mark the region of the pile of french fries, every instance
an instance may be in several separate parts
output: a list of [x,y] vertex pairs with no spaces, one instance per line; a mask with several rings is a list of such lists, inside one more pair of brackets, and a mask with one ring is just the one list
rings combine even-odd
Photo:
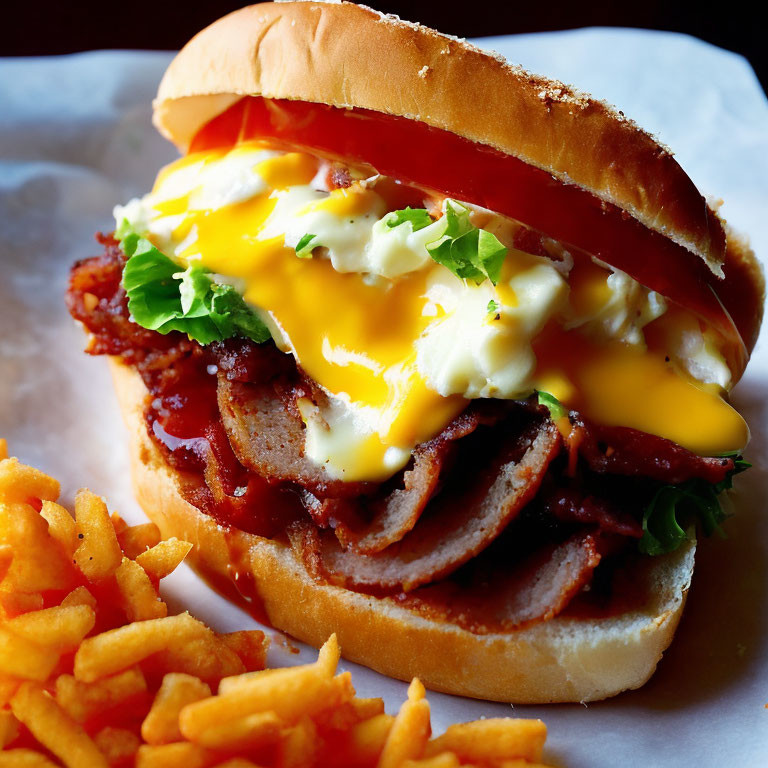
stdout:
[[192,545],[173,538],[164,541],[152,523],[130,527],[97,496],[84,489],[76,496],[74,515],[56,503],[60,485],[46,474],[8,458],[4,441],[0,440],[0,766],[91,768],[134,766],[141,768],[267,767],[454,768],[461,765],[519,768],[538,765],[547,731],[539,720],[491,719],[451,726],[443,735],[431,739],[430,710],[422,683],[414,679],[398,715],[385,714],[382,699],[356,698],[349,672],[335,674],[341,651],[334,635],[322,648],[314,664],[265,671],[266,638],[256,630],[218,634],[188,613],[170,615],[158,592],[158,583],[184,560]]

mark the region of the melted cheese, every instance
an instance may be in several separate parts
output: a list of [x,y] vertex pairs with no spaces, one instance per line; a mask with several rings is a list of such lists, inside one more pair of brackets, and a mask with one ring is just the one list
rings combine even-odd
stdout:
[[[298,404],[307,427],[306,453],[334,476],[349,480],[382,480],[406,464],[415,445],[434,436],[475,397],[527,397],[535,388],[550,392],[567,405],[599,423],[628,426],[669,438],[703,455],[741,449],[749,436],[743,420],[721,397],[724,364],[711,338],[684,312],[666,314],[666,303],[624,274],[589,262],[566,268],[545,258],[510,250],[498,285],[466,283],[432,260],[425,247],[444,233],[442,218],[415,233],[409,224],[389,228],[384,217],[389,209],[372,181],[329,192],[315,182],[322,175],[319,160],[300,153],[280,153],[252,143],[231,150],[186,157],[162,171],[151,194],[116,211],[116,217],[127,217],[163,250],[184,265],[197,260],[222,279],[234,285],[265,319],[280,349],[293,354],[304,371],[330,395],[330,405],[321,412],[309,401]],[[297,258],[294,248],[306,234],[315,234],[313,257]]]

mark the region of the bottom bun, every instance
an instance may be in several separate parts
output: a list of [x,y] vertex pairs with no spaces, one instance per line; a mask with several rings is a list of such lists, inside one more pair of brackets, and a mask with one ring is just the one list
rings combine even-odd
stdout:
[[273,626],[317,648],[335,631],[346,658],[403,681],[418,676],[430,689],[470,697],[522,704],[596,701],[645,684],[672,638],[682,613],[693,570],[695,543],[691,542],[670,555],[645,560],[633,581],[643,585],[644,595],[639,609],[605,618],[587,619],[559,617],[520,631],[477,635],[451,624],[422,617],[387,598],[379,598],[316,582],[287,546],[266,538],[223,527],[183,499],[180,489],[185,476],[170,468],[148,435],[142,415],[147,390],[136,372],[113,358],[112,371],[123,414],[130,433],[133,481],[136,496],[145,513],[158,525],[164,537],[175,536],[193,543],[192,563],[205,574],[248,582]]

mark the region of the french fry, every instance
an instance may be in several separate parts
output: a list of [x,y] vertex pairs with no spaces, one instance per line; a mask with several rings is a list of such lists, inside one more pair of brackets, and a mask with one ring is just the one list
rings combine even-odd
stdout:
[[218,635],[219,639],[235,652],[243,663],[246,671],[250,672],[264,669],[266,662],[266,655],[269,642],[264,633],[258,630],[247,630]]
[[115,577],[124,610],[129,621],[143,621],[167,616],[167,606],[160,598],[149,577],[140,564],[125,557],[115,572]]
[[380,698],[353,698],[352,700],[337,707],[320,713],[317,717],[318,725],[329,730],[347,731],[358,723],[371,718],[384,712],[384,701]]
[[0,460],[8,459],[8,452],[7,443],[6,439],[0,437]]
[[53,648],[62,653],[76,650],[83,639],[95,624],[95,614],[93,609],[85,604],[77,606],[53,607],[26,613],[9,620],[5,624],[5,628],[17,635],[39,645]]
[[13,713],[8,710],[2,709],[0,712],[0,752],[9,744],[13,742],[18,735],[19,731],[19,724]]
[[395,720],[394,716],[382,713],[360,723],[354,726],[331,744],[327,745],[324,757],[323,764],[333,766],[363,765],[368,766],[375,765],[384,747]]
[[198,735],[213,725],[219,725],[248,714],[272,711],[288,724],[294,724],[305,715],[309,716],[349,700],[354,694],[349,673],[330,679],[326,669],[317,665],[305,667],[297,667],[280,670],[260,678],[252,678],[248,682],[221,695],[185,707],[180,716],[180,728],[186,739],[197,740]]
[[158,544],[161,540],[161,534],[157,525],[153,523],[147,523],[134,526],[128,527],[118,533],[118,541],[126,557],[134,560],[141,554]]
[[295,675],[306,675],[311,677],[316,675],[330,677],[336,669],[340,655],[340,649],[334,633],[321,648],[316,662],[306,665],[266,670],[258,670],[244,674],[223,678],[220,682],[218,691],[219,695],[231,692],[242,687],[248,687],[252,682],[261,683],[270,677],[275,676],[279,678],[291,678]]
[[277,748],[276,763],[277,768],[301,768],[314,765],[319,743],[316,726],[310,718],[304,717],[294,726],[284,731]]
[[105,503],[102,499],[86,489],[78,491],[75,501],[75,518],[79,543],[73,557],[81,572],[92,583],[101,582],[112,575],[122,562],[123,554],[119,544]]
[[78,545],[77,532],[74,518],[65,508],[52,501],[43,501],[40,515],[48,524],[48,534],[59,543],[68,557],[72,557]]
[[58,766],[46,757],[38,752],[32,750],[20,748],[7,751],[0,752],[0,768],[58,768]]
[[217,768],[260,768],[257,764],[246,758],[241,757],[237,757],[218,764]]
[[152,580],[159,581],[174,571],[192,549],[191,543],[174,538],[170,538],[159,542],[136,556],[136,562],[140,564]]
[[0,501],[10,505],[17,502],[26,503],[32,500],[41,500],[56,501],[60,493],[60,486],[59,482],[39,470],[20,463],[17,458],[8,458],[0,460]]
[[187,742],[178,743],[156,746],[142,745],[139,749],[136,756],[135,768],[205,768],[213,761],[209,751],[198,745]]
[[258,749],[278,741],[283,723],[273,712],[261,712],[231,719],[225,722],[214,723],[194,734],[194,739],[190,739],[201,746],[213,749],[225,749],[233,751]]
[[458,768],[460,763],[456,755],[450,752],[445,752],[433,757],[414,760],[407,760],[403,762],[401,768]]
[[178,615],[130,624],[100,634],[83,641],[75,656],[74,673],[76,679],[86,682],[91,682],[135,665],[152,655],[165,649],[182,647],[186,644],[202,636],[213,632],[187,612]]
[[4,707],[9,704],[11,699],[16,692],[23,681],[19,679],[8,677],[4,675],[0,675],[0,707]]
[[425,756],[430,757],[445,751],[454,752],[462,762],[480,762],[505,758],[519,758],[532,762],[540,762],[546,735],[546,726],[542,721],[532,719],[490,718],[477,721],[449,726],[443,734],[430,742],[425,750]]
[[84,605],[91,607],[95,611],[97,607],[97,602],[94,596],[89,592],[87,588],[83,586],[79,586],[73,590],[61,601],[60,606],[64,607]]
[[0,504],[0,544],[10,545],[14,552],[14,557],[3,582],[4,590],[12,589],[16,592],[29,593],[72,588],[74,584],[74,570],[70,561],[58,544],[48,533],[48,524],[33,507],[23,503]]
[[13,559],[13,549],[9,544],[0,545],[0,582],[3,581],[9,569]]
[[113,511],[110,516],[111,521],[116,534],[119,540],[121,534],[128,529],[128,525],[118,512]]
[[182,735],[179,729],[179,714],[186,705],[212,696],[210,687],[197,678],[189,675],[178,673],[168,673],[164,677],[150,710],[143,722],[141,728],[142,737],[147,744],[156,745],[182,741]]
[[398,768],[405,760],[421,758],[431,733],[430,718],[430,708],[425,696],[425,690],[423,684],[415,677],[408,689],[408,699],[403,704],[392,726],[378,762],[378,768]]
[[90,738],[80,726],[72,720],[44,690],[41,686],[35,683],[24,683],[10,702],[15,717],[28,728],[32,735],[68,768],[107,768],[107,761]]
[[210,684],[215,684],[223,677],[245,673],[245,666],[238,656],[210,630],[207,635],[193,639],[184,644],[178,644],[162,651],[158,656],[158,662],[163,669],[169,672],[178,672],[193,675]]
[[107,726],[94,735],[94,742],[105,757],[110,766],[132,765],[135,756],[141,744],[139,737],[130,730]]
[[133,667],[118,674],[90,683],[84,683],[67,674],[61,675],[56,679],[55,694],[57,703],[72,719],[83,724],[92,717],[119,706],[131,699],[146,692],[147,688],[144,676],[138,667]]
[[295,671],[314,667],[314,664],[310,664],[287,668],[278,668],[257,670],[231,676],[227,676],[221,679],[218,686],[218,695],[228,694],[240,688],[247,687],[251,682],[264,680],[274,675],[283,675],[289,670]]
[[332,676],[336,671],[341,654],[340,648],[336,634],[334,632],[319,650],[316,664],[319,670],[324,670],[328,676]]
[[44,648],[11,632],[0,626],[0,675],[6,675],[27,680],[44,681],[49,677],[59,660],[59,653],[51,648]]
[[42,610],[44,603],[42,595],[38,592],[29,593],[3,590],[0,590],[0,619],[7,620],[28,612]]

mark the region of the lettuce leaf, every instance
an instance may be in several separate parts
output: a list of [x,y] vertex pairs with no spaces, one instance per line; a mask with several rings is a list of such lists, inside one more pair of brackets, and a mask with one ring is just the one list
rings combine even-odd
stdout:
[[700,480],[693,480],[678,486],[666,485],[658,489],[644,512],[642,524],[643,534],[638,545],[641,552],[650,555],[660,555],[674,551],[687,539],[686,528],[693,523],[698,523],[706,536],[710,536],[715,532],[724,537],[720,524],[727,518],[718,500],[714,486]]
[[564,407],[560,401],[551,394],[543,391],[536,391],[538,404],[544,406],[549,410],[552,421],[556,421],[568,415],[568,410]]
[[299,241],[295,247],[296,256],[300,258],[312,258],[312,252],[316,245],[312,245],[312,242],[318,237],[314,234],[306,233]]
[[447,200],[445,208],[446,228],[443,236],[433,243],[428,245],[427,249],[434,260],[447,268],[459,278],[474,281],[479,284],[488,278],[495,286],[500,278],[501,268],[508,251],[493,234],[487,231],[473,226],[470,221],[468,209],[451,200]]
[[408,206],[404,209],[398,210],[391,212],[383,218],[388,228],[394,228],[404,223],[410,222],[414,232],[418,231],[434,223],[426,209],[414,209]]
[[128,297],[128,307],[134,321],[145,328],[165,334],[175,330],[186,333],[188,337],[204,345],[236,336],[246,337],[260,343],[271,338],[268,329],[232,286],[219,284],[210,279],[210,271],[198,264],[192,264],[182,271],[175,262],[137,234],[124,222],[117,230],[122,249],[128,257],[123,274],[122,283]]

